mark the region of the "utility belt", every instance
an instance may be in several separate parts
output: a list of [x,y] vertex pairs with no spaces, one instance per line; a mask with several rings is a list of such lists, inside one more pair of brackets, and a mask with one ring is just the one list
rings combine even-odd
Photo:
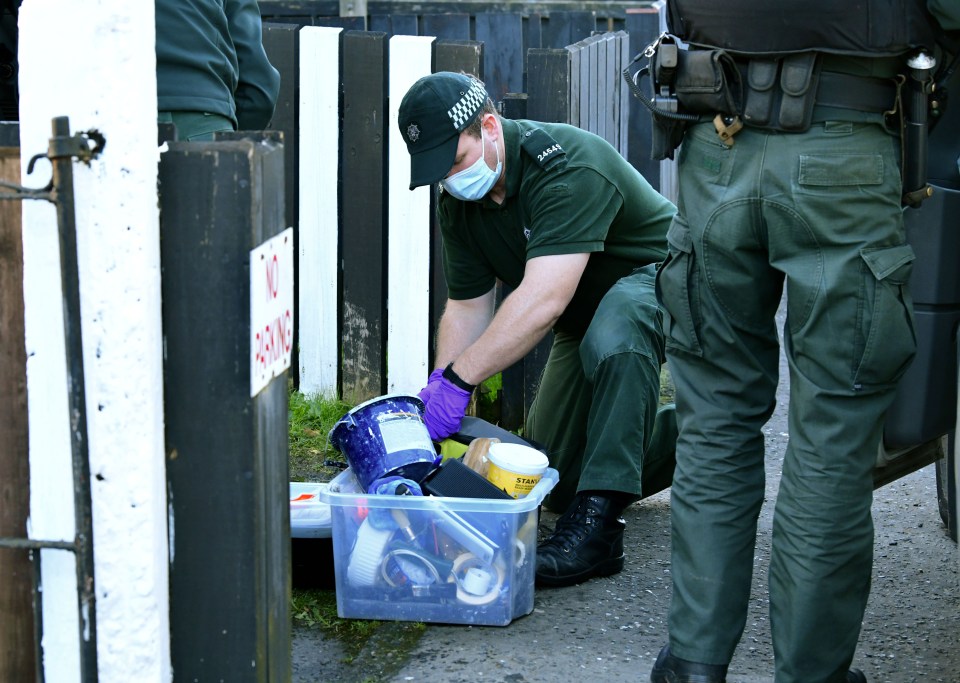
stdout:
[[895,81],[820,70],[816,53],[806,53],[788,57],[781,60],[757,59],[736,63],[743,85],[743,101],[740,113],[744,125],[773,129],[786,132],[804,132],[814,123],[816,109],[823,107],[892,116],[898,108],[898,89]]
[[[911,139],[906,135],[912,122],[926,130],[927,95],[932,88],[932,66],[922,74],[929,80],[907,79],[904,75],[889,80],[821,70],[821,52],[805,52],[774,57],[766,56],[750,58],[735,56],[722,49],[681,50],[673,36],[664,33],[633,60],[634,64],[645,56],[649,63],[632,74],[630,65],[623,72],[631,89],[651,113],[653,119],[652,160],[673,158],[687,128],[694,123],[712,120],[721,141],[728,146],[734,145],[734,136],[745,126],[791,133],[803,133],[829,109],[831,119],[844,119],[841,109],[860,113],[851,119],[862,120],[862,113],[873,114],[893,132],[900,133],[904,143],[903,166],[911,165],[911,186],[905,185],[904,204],[918,204],[927,188],[925,176],[919,179],[920,165],[925,175],[927,139]],[[907,82],[922,96],[911,97],[902,92]],[[646,94],[640,84],[645,77],[652,83],[652,95]]]

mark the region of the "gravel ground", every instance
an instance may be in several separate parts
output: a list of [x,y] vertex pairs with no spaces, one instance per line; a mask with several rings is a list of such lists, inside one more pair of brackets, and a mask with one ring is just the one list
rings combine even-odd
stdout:
[[[392,624],[385,624],[362,652],[347,663],[339,644],[322,638],[316,631],[294,629],[294,682],[303,683],[322,681],[415,681],[419,683],[601,681],[644,681],[666,636],[670,588],[669,492],[664,492],[632,506],[625,512],[627,565],[621,574],[568,588],[536,591],[534,612],[503,627],[428,625],[420,640],[399,650],[393,645]],[[873,507],[876,531],[873,586],[854,662],[874,683],[956,682],[960,680],[960,592],[957,545],[948,538],[938,515],[934,469],[930,466],[877,490]],[[760,516],[752,597],[746,629],[730,667],[729,683],[755,683],[772,680],[773,662],[768,619],[766,586],[773,510],[781,460],[786,441],[786,384],[781,380],[778,409],[765,428],[768,455],[767,499]],[[544,513],[541,525],[551,529],[555,515]]]

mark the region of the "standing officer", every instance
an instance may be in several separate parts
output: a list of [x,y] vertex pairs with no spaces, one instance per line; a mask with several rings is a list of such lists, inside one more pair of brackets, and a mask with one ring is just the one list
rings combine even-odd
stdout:
[[[915,349],[912,307],[907,288],[914,254],[905,237],[901,201],[916,201],[915,187],[902,187],[898,118],[925,117],[926,103],[916,112],[905,106],[910,89],[922,86],[907,69],[908,58],[923,48],[928,56],[910,63],[930,66],[938,31],[923,0],[866,0],[867,8],[820,0],[728,0],[719,13],[713,0],[668,0],[670,30],[700,53],[722,46],[737,64],[727,76],[736,110],[698,110],[704,121],[690,126],[680,147],[678,212],[668,234],[669,256],[657,277],[665,314],[667,353],[676,384],[679,434],[671,502],[673,591],[669,619],[670,638],[653,667],[651,682],[722,683],[744,626],[751,583],[757,518],[764,498],[764,426],[774,409],[779,354],[775,315],[786,282],[787,318],[782,335],[790,372],[789,439],[774,516],[769,586],[776,683],[857,683],[867,679],[851,665],[869,592],[873,548],[872,473],[886,409]],[[929,2],[945,29],[960,25],[960,2]],[[917,175],[908,161],[918,155],[903,139],[904,177]],[[680,73],[692,53],[676,73],[677,97],[692,75]]]
[[[421,395],[425,403],[425,421],[434,440],[457,432],[474,386],[518,361],[553,328],[554,342],[526,426],[526,435],[545,445],[561,480],[544,504],[562,514],[552,537],[538,547],[536,577],[541,585],[564,586],[619,572],[624,564],[622,511],[629,503],[668,487],[672,476],[675,427],[673,407],[658,416],[659,377],[663,348],[661,318],[654,292],[654,265],[665,257],[665,233],[676,208],[655,191],[605,140],[573,126],[500,119],[482,84],[468,75],[442,72],[419,79],[405,95],[399,109],[399,126],[411,157],[411,188],[439,182],[438,212],[449,298],[438,328],[435,369]],[[515,289],[495,311],[495,284],[498,279]]]

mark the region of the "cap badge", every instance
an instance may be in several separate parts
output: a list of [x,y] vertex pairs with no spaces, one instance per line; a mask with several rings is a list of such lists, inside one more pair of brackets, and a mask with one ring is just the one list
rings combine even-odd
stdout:
[[417,125],[412,123],[407,128],[407,135],[411,143],[412,142],[417,142],[420,136],[420,131]]

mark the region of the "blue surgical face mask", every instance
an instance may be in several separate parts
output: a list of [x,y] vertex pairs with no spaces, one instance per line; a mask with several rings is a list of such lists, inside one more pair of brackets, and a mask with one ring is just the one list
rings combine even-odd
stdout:
[[[464,201],[479,201],[490,191],[500,176],[501,172],[501,162],[499,154],[499,148],[495,143],[495,148],[497,155],[497,163],[496,170],[491,170],[485,161],[483,152],[473,165],[441,181],[442,187],[454,197]],[[483,129],[481,129],[481,137],[484,153],[485,151],[485,137]]]

